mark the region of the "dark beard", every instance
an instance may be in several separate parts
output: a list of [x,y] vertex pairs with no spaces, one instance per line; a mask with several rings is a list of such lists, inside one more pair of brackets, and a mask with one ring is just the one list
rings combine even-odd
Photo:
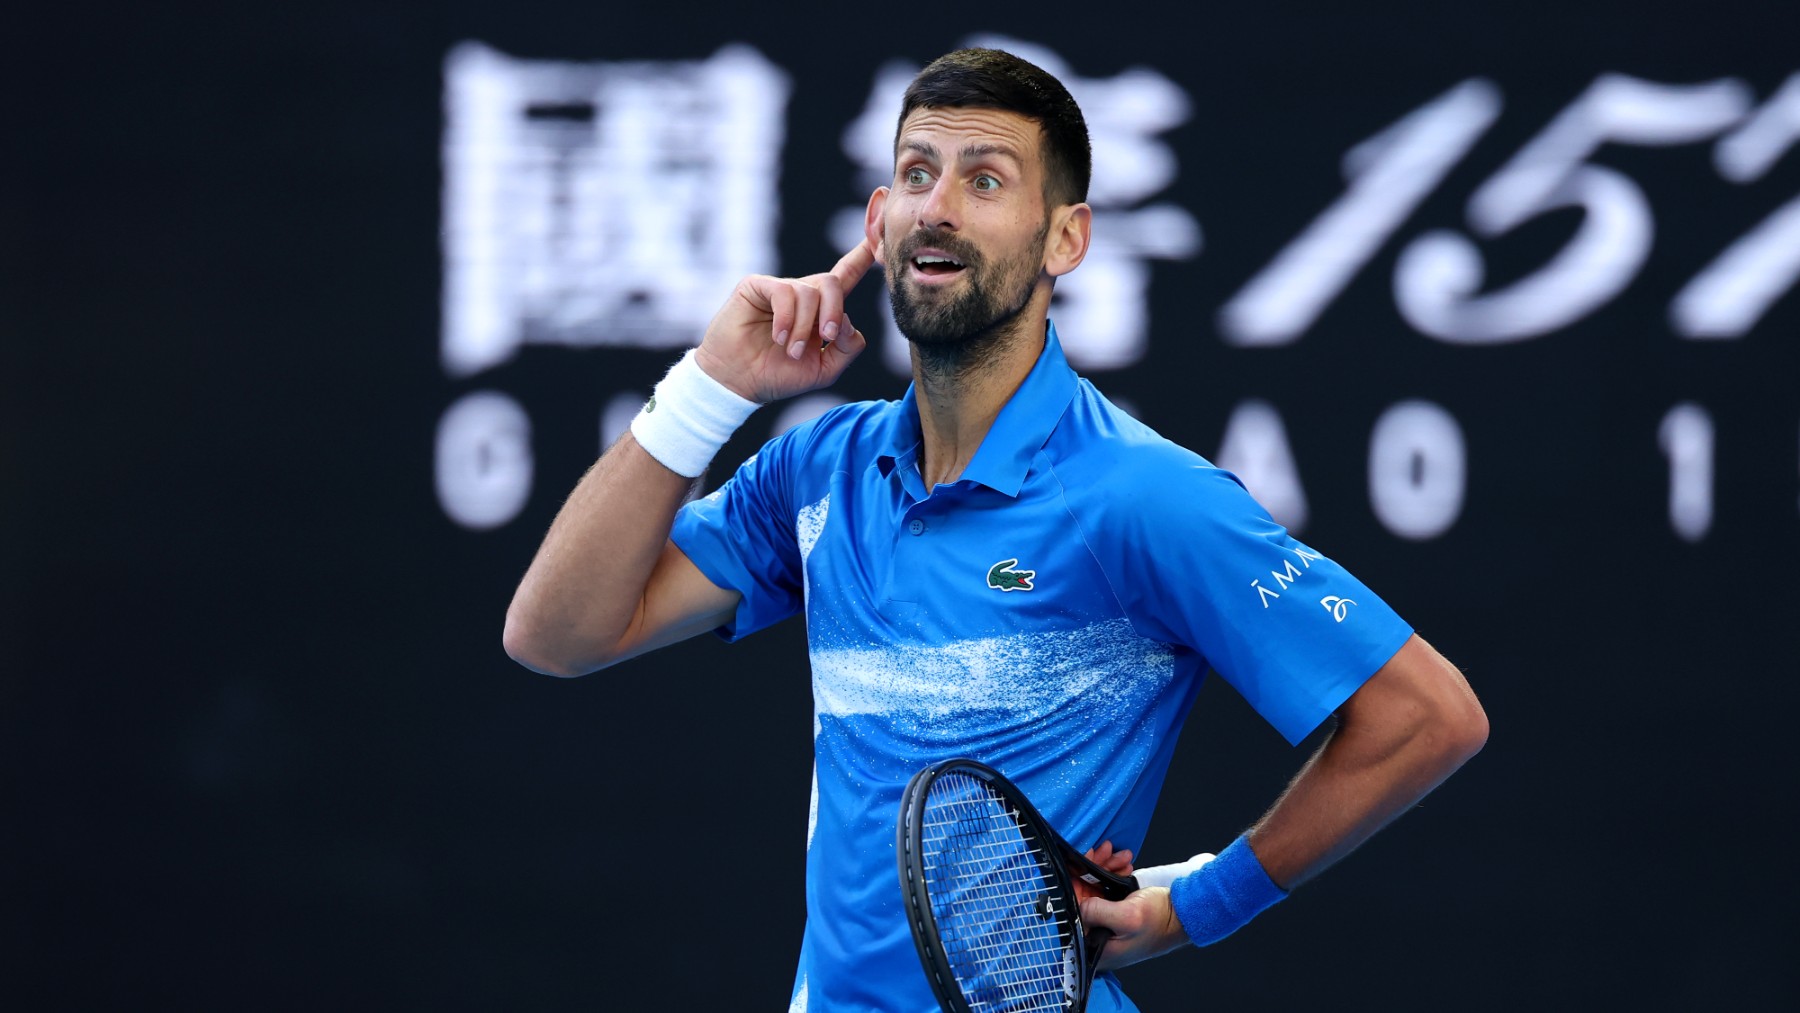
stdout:
[[[1018,257],[988,267],[986,260],[969,244],[952,235],[934,230],[914,233],[900,248],[889,268],[889,299],[897,327],[916,349],[923,371],[948,378],[976,370],[991,360],[1031,298],[1041,265],[1048,222],[1040,230],[1033,245]],[[936,247],[963,262],[966,282],[960,294],[945,300],[917,299],[905,285],[906,268],[917,248]]]

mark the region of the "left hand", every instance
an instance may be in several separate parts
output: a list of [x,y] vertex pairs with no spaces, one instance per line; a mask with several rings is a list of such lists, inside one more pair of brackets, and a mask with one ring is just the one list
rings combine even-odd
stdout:
[[1116,969],[1164,954],[1188,944],[1189,939],[1173,910],[1169,890],[1160,886],[1140,890],[1119,901],[1109,901],[1097,896],[1088,896],[1081,900],[1081,916],[1088,928],[1101,927],[1112,931],[1114,937],[1105,945],[1097,969],[1102,971]]
[[[1125,877],[1134,874],[1133,852],[1128,849],[1114,850],[1110,841],[1104,841],[1099,845],[1087,851],[1084,856],[1090,861],[1116,876]],[[1071,879],[1078,903],[1099,895],[1096,889],[1078,876],[1072,874]]]

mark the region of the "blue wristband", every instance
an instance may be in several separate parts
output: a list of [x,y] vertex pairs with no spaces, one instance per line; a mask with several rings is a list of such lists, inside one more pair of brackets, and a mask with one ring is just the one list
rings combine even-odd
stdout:
[[1195,946],[1205,946],[1221,940],[1246,924],[1263,911],[1288,895],[1269,877],[1244,836],[1240,836],[1213,860],[1194,872],[1175,880],[1170,888],[1173,910]]

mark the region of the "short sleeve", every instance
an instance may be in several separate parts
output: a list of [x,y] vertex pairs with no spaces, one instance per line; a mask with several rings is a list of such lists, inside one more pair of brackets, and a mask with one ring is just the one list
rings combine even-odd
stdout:
[[1292,744],[1305,738],[1401,648],[1413,631],[1392,608],[1332,559],[1290,536],[1249,494],[1235,476],[1183,451],[1185,457],[1136,490],[1128,516],[1118,519],[1128,534],[1119,544],[1115,590],[1141,634],[1193,648]]
[[790,481],[785,464],[788,438],[779,436],[742,464],[721,489],[685,505],[677,514],[670,539],[716,586],[741,593],[742,597],[732,620],[714,632],[731,642],[795,614],[802,607],[801,563],[795,530]]

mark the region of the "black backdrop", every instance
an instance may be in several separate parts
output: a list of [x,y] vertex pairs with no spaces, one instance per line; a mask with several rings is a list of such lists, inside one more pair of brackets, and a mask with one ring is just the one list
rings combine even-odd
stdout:
[[[596,451],[599,412],[613,393],[647,388],[672,356],[665,350],[531,345],[485,372],[456,376],[443,364],[445,54],[468,39],[521,58],[583,61],[697,61],[744,42],[787,73],[774,270],[812,272],[834,258],[825,219],[866,195],[839,140],[886,60],[921,62],[985,30],[1039,42],[1094,80],[1149,67],[1188,94],[1190,114],[1161,134],[1180,167],[1153,200],[1187,210],[1205,237],[1196,256],[1149,260],[1148,345],[1136,364],[1091,375],[1167,435],[1211,455],[1246,398],[1274,406],[1310,508],[1305,538],[1348,564],[1468,672],[1494,724],[1487,751],[1378,840],[1230,941],[1126,972],[1143,1007],[1511,1008],[1580,1002],[1667,1008],[1792,1005],[1797,983],[1788,722],[1797,700],[1793,636],[1800,540],[1800,307],[1779,240],[1761,248],[1778,286],[1739,336],[1696,341],[1669,314],[1676,292],[1800,193],[1800,152],[1786,151],[1742,183],[1715,167],[1715,136],[1666,148],[1607,144],[1588,160],[1633,180],[1656,219],[1647,257],[1618,294],[1535,336],[1484,345],[1433,337],[1399,310],[1393,282],[1412,241],[1433,229],[1469,230],[1468,198],[1604,72],[1678,85],[1735,78],[1754,112],[1800,67],[1800,19],[1788,4],[1296,5],[1189,11],[1177,23],[1134,10],[663,10],[551,4],[378,6],[321,2],[286,10],[84,11],[15,36],[4,240],[4,626],[0,626],[4,988],[8,1007],[619,1008],[622,974],[647,980],[668,1008],[782,1008],[800,935],[811,716],[802,628],[791,622],[729,649],[707,637],[581,681],[543,679],[510,664],[498,646],[504,606],[549,517]],[[1504,98],[1492,124],[1395,225],[1295,342],[1258,348],[1227,341],[1218,311],[1345,192],[1344,152],[1471,78]],[[1256,816],[1303,758],[1215,681],[1189,723],[1144,855],[1154,862],[1220,846]],[[1397,536],[1376,512],[1368,478],[1371,434],[1386,409],[1411,398],[1438,404],[1457,421],[1467,459],[1465,499],[1446,531],[1423,539]],[[533,479],[517,513],[481,531],[451,521],[435,485],[439,418],[466,393],[500,391],[529,412]],[[1705,412],[1712,507],[1694,538],[1670,521],[1671,471],[1706,477],[1659,441],[1669,411],[1687,402]],[[1493,291],[1549,263],[1586,221],[1568,208],[1478,241]],[[904,383],[870,357],[844,384],[846,397],[897,396]],[[723,453],[734,464],[771,431],[756,420]],[[878,320],[876,293],[861,291],[859,321]]]

